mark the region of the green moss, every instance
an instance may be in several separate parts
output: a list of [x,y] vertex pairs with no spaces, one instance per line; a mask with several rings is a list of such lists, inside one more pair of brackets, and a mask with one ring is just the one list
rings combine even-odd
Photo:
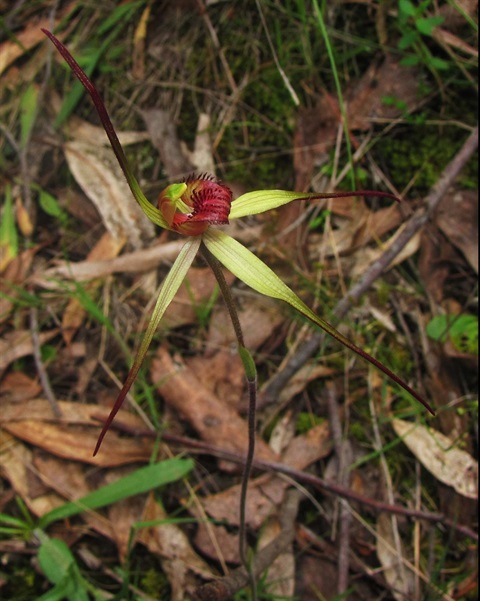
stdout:
[[168,579],[160,570],[153,568],[149,568],[141,578],[141,588],[146,594],[159,599],[166,598],[170,590]]
[[324,422],[325,418],[320,417],[308,412],[300,412],[297,417],[296,426],[296,430],[298,434],[303,434],[307,432],[315,426],[320,424]]
[[18,562],[10,567],[11,571],[8,575],[2,574],[7,578],[7,583],[1,590],[0,599],[9,599],[12,601],[28,601],[40,597],[42,592],[41,583],[42,583],[40,575],[36,573],[33,567],[26,565],[21,565],[21,562]]
[[[426,125],[418,125],[398,130],[396,134],[379,141],[374,150],[374,155],[399,190],[410,184],[413,178],[414,182],[411,192],[421,195],[426,194],[438,180],[443,170],[462,146],[466,138],[465,131],[457,128],[446,128],[442,130]],[[471,159],[459,177],[458,184],[468,188],[476,188],[477,184],[478,170],[477,159]]]

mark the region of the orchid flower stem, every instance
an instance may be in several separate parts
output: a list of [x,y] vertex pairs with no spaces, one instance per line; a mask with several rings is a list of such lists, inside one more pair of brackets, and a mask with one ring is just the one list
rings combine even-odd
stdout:
[[239,354],[243,364],[246,375],[249,395],[248,416],[248,448],[242,478],[240,496],[239,537],[239,556],[241,562],[249,574],[252,598],[256,600],[256,581],[250,563],[247,558],[246,547],[246,504],[248,485],[251,473],[255,450],[256,415],[257,399],[257,377],[256,368],[252,356],[245,346],[243,334],[235,302],[229,286],[225,279],[221,264],[210,252],[203,243],[201,247],[202,254],[215,275],[222,295],[226,304],[237,340]]

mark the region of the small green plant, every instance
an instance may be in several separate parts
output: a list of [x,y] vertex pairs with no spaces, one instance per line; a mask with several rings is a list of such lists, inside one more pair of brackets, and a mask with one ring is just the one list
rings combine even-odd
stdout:
[[444,16],[428,16],[427,10],[432,4],[431,0],[425,0],[417,4],[414,3],[409,0],[400,0],[398,4],[398,19],[397,24],[401,34],[401,38],[398,42],[398,49],[407,54],[400,62],[406,66],[414,66],[423,64],[433,71],[444,70],[448,69],[449,63],[442,59],[433,55],[425,42],[425,38],[430,38],[435,28],[444,22]]
[[451,315],[439,315],[432,318],[426,327],[426,332],[431,339],[444,343],[449,340],[457,351],[474,355],[478,355],[478,317],[473,315],[461,315],[457,316]]
[[35,522],[22,499],[16,496],[15,500],[22,517],[16,517],[4,513],[0,513],[0,535],[3,538],[19,538],[25,540],[29,540],[31,537],[35,526]]
[[[39,520],[34,520],[21,499],[16,499],[21,517],[11,516],[0,512],[0,536],[28,540],[36,540],[39,545],[38,558],[41,569],[53,587],[37,600],[42,601],[59,601],[65,599],[69,601],[88,601],[92,595],[97,599],[107,599],[111,597],[95,588],[82,574],[80,567],[74,555],[65,542],[47,534],[47,528],[56,522],[73,517],[87,511],[99,509],[133,496],[150,491],[185,477],[193,467],[193,460],[175,458],[143,467],[95,491],[76,501],[68,502],[43,515]],[[144,523],[138,527],[145,527]]]
[[38,201],[41,208],[46,214],[58,220],[61,226],[65,227],[68,225],[69,219],[68,215],[62,208],[55,197],[50,194],[41,188],[34,185],[31,186],[39,192]]

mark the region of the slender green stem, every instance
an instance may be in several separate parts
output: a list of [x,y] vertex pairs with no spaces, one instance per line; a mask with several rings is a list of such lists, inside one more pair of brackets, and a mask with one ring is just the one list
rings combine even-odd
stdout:
[[201,248],[202,254],[214,273],[229,313],[230,317],[237,340],[239,353],[243,364],[246,375],[249,395],[248,418],[248,448],[242,478],[240,495],[239,536],[239,556],[241,562],[249,574],[253,601],[257,600],[255,577],[250,563],[247,558],[246,531],[246,505],[248,486],[253,464],[255,449],[256,415],[257,397],[257,381],[255,364],[251,355],[245,346],[243,334],[235,302],[229,286],[225,279],[221,265],[218,261],[203,244]]

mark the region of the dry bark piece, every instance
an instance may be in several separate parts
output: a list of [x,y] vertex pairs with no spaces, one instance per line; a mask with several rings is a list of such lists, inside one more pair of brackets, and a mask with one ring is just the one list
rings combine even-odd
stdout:
[[173,261],[185,243],[182,239],[164,244],[157,245],[144,249],[125,254],[112,260],[91,262],[83,261],[77,263],[59,262],[57,266],[35,274],[31,279],[33,284],[49,289],[63,289],[63,285],[54,280],[63,279],[79,281],[86,281],[120,272],[130,272],[137,273],[144,272],[156,267],[163,261]]

